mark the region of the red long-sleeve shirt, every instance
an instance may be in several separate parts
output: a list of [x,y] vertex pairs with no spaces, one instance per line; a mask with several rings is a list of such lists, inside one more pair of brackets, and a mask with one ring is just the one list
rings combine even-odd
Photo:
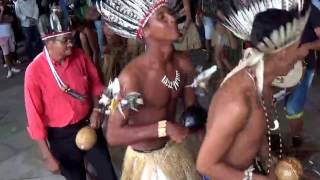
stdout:
[[50,69],[44,53],[39,54],[27,68],[25,75],[24,90],[26,111],[28,122],[27,129],[31,138],[35,140],[45,140],[47,137],[46,127],[64,127],[68,125],[77,123],[88,114],[92,105],[92,97],[101,95],[104,87],[99,79],[97,71],[94,65],[86,56],[82,50],[78,49],[74,49],[72,54],[68,57],[60,64],[53,64],[62,81],[81,95],[85,95],[88,97],[83,101],[78,100],[59,89],[59,87]]

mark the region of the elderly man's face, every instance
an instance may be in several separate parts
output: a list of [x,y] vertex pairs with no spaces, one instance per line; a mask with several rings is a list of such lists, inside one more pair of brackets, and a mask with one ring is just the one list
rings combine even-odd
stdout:
[[60,36],[56,37],[52,42],[50,46],[51,50],[52,48],[58,56],[65,57],[70,56],[72,54],[73,42],[73,38],[71,34],[70,35]]

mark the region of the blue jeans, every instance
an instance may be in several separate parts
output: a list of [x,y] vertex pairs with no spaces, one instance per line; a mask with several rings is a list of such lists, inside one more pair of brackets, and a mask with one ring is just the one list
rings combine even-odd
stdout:
[[205,176],[202,176],[202,180],[210,180],[210,178]]
[[199,33],[202,46],[204,46],[205,42],[205,33],[204,26],[202,25],[200,26],[196,26]]
[[69,27],[69,15],[67,7],[67,0],[59,0],[59,5],[62,11],[63,18],[62,19],[63,22],[62,23],[63,28],[66,29]]
[[307,94],[310,87],[311,86],[314,75],[315,70],[310,68],[306,70],[304,77],[299,85],[286,97],[285,104],[286,109],[287,113],[287,118],[290,119],[298,119],[302,117],[304,110],[304,106],[306,102],[307,98]]
[[101,20],[98,20],[94,21],[94,22],[97,34],[98,41],[100,52],[100,56],[102,56],[104,51],[104,41],[105,43],[104,39],[103,28],[102,22]]
[[24,35],[26,43],[26,54],[30,60],[31,60],[41,52],[43,48],[43,45],[39,31],[37,26],[33,26],[31,27],[22,27],[22,31]]

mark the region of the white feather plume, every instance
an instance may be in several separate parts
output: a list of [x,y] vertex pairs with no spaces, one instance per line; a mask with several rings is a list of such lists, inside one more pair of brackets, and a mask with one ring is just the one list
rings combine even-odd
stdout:
[[230,14],[228,14],[223,25],[228,29],[236,36],[241,39],[246,40],[250,40],[250,36],[254,19],[256,15],[257,14],[271,8],[276,9],[290,10],[298,7],[299,10],[302,10],[303,6],[303,0],[257,0],[255,1],[251,1],[249,5],[240,7],[237,9],[232,10]]
[[[236,67],[227,75],[222,84],[228,79],[240,71],[247,67],[254,67],[255,71],[257,89],[260,96],[262,95],[263,87],[264,59],[264,54],[269,53],[274,53],[279,51],[293,44],[299,40],[303,32],[305,26],[309,17],[310,9],[303,15],[299,15],[291,22],[289,22],[275,30],[271,33],[270,37],[266,37],[256,46],[259,51],[249,48],[244,53],[244,58],[240,61],[238,66]],[[303,11],[304,1],[302,0],[260,0],[251,3],[248,7],[243,7],[238,10],[232,12],[231,14],[226,20],[225,26],[238,37],[244,40],[250,40],[250,36],[255,16],[259,13],[265,11],[270,8],[279,9],[290,10],[298,7],[299,12]]]
[[206,81],[210,79],[213,74],[217,71],[217,67],[218,66],[214,65],[213,66],[209,68],[198,74],[198,75],[194,80],[192,84],[185,86],[188,87],[197,88],[201,83]]

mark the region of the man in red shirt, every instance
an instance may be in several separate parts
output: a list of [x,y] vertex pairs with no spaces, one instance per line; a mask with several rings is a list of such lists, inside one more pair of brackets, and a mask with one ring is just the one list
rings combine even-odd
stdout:
[[[25,76],[25,104],[28,121],[28,125],[27,129],[32,140],[37,142],[43,158],[49,170],[54,173],[61,173],[67,180],[86,180],[86,173],[84,163],[84,158],[92,164],[97,174],[97,180],[108,179],[112,180],[117,179],[112,166],[106,142],[100,127],[101,121],[98,106],[98,98],[101,94],[104,88],[100,80],[96,69],[91,60],[87,58],[82,50],[78,49],[73,49],[71,32],[58,32],[57,31],[43,38],[45,45],[44,49],[27,68]],[[90,126],[96,129],[98,137],[96,145],[90,150],[86,152],[79,150],[75,143],[76,134],[80,128],[85,127],[87,119],[90,119]]]

